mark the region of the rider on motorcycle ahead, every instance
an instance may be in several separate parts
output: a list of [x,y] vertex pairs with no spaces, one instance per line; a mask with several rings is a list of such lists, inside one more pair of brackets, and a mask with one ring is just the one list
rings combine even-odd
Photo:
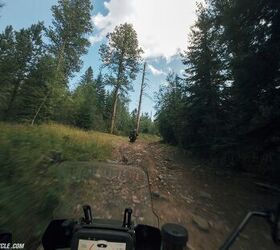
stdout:
[[135,142],[137,138],[138,134],[136,129],[135,129],[131,130],[131,131],[129,135],[130,142]]

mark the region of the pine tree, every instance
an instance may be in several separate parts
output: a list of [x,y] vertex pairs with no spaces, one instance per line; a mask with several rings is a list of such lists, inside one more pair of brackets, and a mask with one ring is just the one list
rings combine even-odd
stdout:
[[67,83],[68,77],[72,76],[73,73],[79,71],[82,64],[81,56],[86,53],[90,43],[86,37],[92,30],[91,14],[92,6],[90,0],[59,0],[57,5],[52,6],[53,18],[52,27],[50,27],[46,30],[47,36],[50,40],[50,44],[48,47],[49,51],[54,57],[56,61],[56,71],[55,78],[51,86],[49,86],[49,90],[44,99],[38,107],[34,115],[32,123],[34,123],[41,109],[46,103],[51,96],[60,92],[66,91],[65,87]]
[[178,76],[173,73],[169,73],[166,79],[166,85],[162,86],[157,96],[157,102],[156,107],[157,111],[156,116],[156,120],[158,124],[158,128],[165,141],[169,143],[176,144],[181,143],[182,134],[185,129],[183,125],[185,121],[185,117],[182,116],[185,109],[183,105],[184,90],[182,80]]
[[[95,81],[95,86],[97,94],[97,108],[99,113],[104,114],[105,110],[105,105],[106,93],[104,84],[104,80],[102,75],[100,71]],[[104,118],[104,115],[103,116]]]
[[236,159],[244,166],[251,164],[259,164],[266,159],[276,159],[272,162],[266,162],[265,165],[270,165],[277,164],[277,148],[280,143],[279,129],[276,128],[280,126],[280,114],[279,110],[280,102],[279,87],[280,83],[279,78],[280,74],[279,70],[280,54],[279,44],[280,42],[280,2],[272,0],[262,1],[236,0],[232,2],[221,0],[216,0],[211,3],[216,14],[217,23],[222,26],[224,31],[221,38],[225,41],[227,49],[227,54],[230,55],[229,64],[233,80],[230,90],[230,105],[231,115],[229,120],[231,136],[236,145]]
[[97,110],[96,106],[97,102],[97,98],[96,91],[94,83],[93,75],[93,71],[91,67],[89,67],[81,78],[79,85],[75,90],[73,94],[73,100],[75,104],[75,120],[74,124],[79,127],[86,129],[91,129],[95,128],[95,115],[97,114]]
[[[204,8],[201,4],[198,11],[198,19],[192,30],[189,47],[183,56],[183,61],[186,67],[184,84],[179,88],[179,96],[173,99],[175,93],[168,89],[168,87],[162,88],[157,105],[157,121],[160,132],[165,140],[172,143],[180,143],[189,150],[196,153],[201,157],[210,157],[217,160],[220,165],[235,166],[240,168],[256,167],[264,173],[274,171],[279,173],[279,156],[280,136],[279,132],[280,120],[279,108],[280,104],[280,70],[280,10],[280,2],[272,0],[264,1],[236,0],[232,1],[224,0],[208,0]],[[180,101],[173,105],[176,100]]]
[[16,111],[15,103],[20,95],[20,92],[27,83],[32,74],[36,71],[42,59],[46,54],[43,43],[42,38],[43,25],[41,22],[26,29],[22,29],[19,31],[14,31],[12,26],[8,26],[0,36],[0,48],[1,52],[0,63],[0,81],[2,90],[0,107],[2,115],[2,119],[14,119]]
[[198,19],[191,31],[190,40],[190,46],[184,56],[183,62],[187,67],[185,71],[186,75],[186,89],[187,95],[185,99],[187,107],[184,114],[186,121],[187,128],[185,128],[186,134],[183,136],[185,145],[190,145],[193,147],[199,147],[199,151],[208,150],[217,143],[220,131],[220,122],[222,113],[221,106],[220,93],[223,88],[224,80],[221,74],[223,64],[220,59],[217,41],[217,37],[211,16],[207,9],[199,4],[197,13]]
[[136,78],[136,74],[139,70],[140,56],[142,52],[142,48],[139,48],[136,31],[133,28],[131,24],[126,23],[119,26],[117,26],[113,32],[107,35],[108,40],[108,44],[103,44],[100,49],[100,53],[101,57],[104,67],[107,67],[111,74],[107,76],[107,80],[109,84],[113,85],[114,89],[113,96],[113,107],[110,132],[113,133],[115,125],[117,106],[117,102],[119,94],[126,94],[131,88],[131,81]]

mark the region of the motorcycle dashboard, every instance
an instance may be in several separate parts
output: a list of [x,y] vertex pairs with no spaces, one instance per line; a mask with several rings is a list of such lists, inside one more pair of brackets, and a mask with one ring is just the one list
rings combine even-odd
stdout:
[[94,240],[90,240],[80,239],[78,243],[78,249],[76,250],[96,250],[100,249],[113,250],[126,250],[126,243],[120,242],[112,242],[101,240],[96,241]]

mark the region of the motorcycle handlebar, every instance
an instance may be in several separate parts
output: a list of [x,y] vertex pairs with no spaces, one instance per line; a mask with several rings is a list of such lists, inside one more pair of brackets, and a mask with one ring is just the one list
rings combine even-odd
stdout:
[[[155,227],[144,225],[138,225],[134,226],[131,219],[132,210],[129,208],[125,209],[123,222],[119,221],[97,219],[93,219],[90,206],[83,206],[84,216],[79,222],[74,220],[65,219],[61,220],[53,220],[47,228],[42,238],[42,243],[45,250],[55,250],[61,248],[70,248],[74,250],[78,249],[79,240],[85,239],[104,240],[110,242],[126,242],[131,247],[126,247],[126,249],[145,250],[185,250],[188,239],[188,232],[184,227],[177,224],[167,224],[163,225],[161,230]],[[262,217],[266,219],[271,226],[273,240],[278,245],[280,245],[280,202],[276,210],[264,211],[253,211],[248,213],[242,221],[236,228],[219,249],[220,250],[228,250],[232,245],[241,232],[249,222],[252,217]],[[0,243],[12,243],[12,234],[7,232],[0,232]]]

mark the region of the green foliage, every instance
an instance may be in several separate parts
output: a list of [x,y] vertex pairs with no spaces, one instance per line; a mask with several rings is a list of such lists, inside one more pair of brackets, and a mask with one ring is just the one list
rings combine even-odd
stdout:
[[126,23],[119,26],[116,26],[113,32],[107,35],[108,40],[108,44],[102,44],[100,48],[100,55],[105,68],[106,67],[109,69],[110,73],[107,77],[108,83],[121,90],[121,92],[126,92],[131,89],[131,80],[134,80],[139,69],[139,63],[143,52],[141,48],[139,48],[137,36],[136,32],[131,24]]
[[49,46],[49,50],[57,60],[57,69],[61,71],[64,77],[71,76],[72,73],[79,71],[82,61],[81,63],[80,57],[87,52],[87,48],[90,44],[86,37],[92,30],[91,14],[92,6],[90,0],[59,0],[57,5],[52,6],[53,20],[53,26],[49,27],[46,31],[51,43]]
[[136,32],[131,24],[126,23],[119,26],[116,26],[113,32],[109,33],[107,36],[108,40],[108,44],[102,44],[100,48],[100,54],[104,67],[108,68],[109,73],[106,76],[106,81],[108,85],[112,85],[114,89],[113,92],[113,99],[112,112],[111,119],[112,117],[110,132],[113,133],[115,128],[115,124],[117,108],[117,101],[119,98],[119,94],[124,99],[128,91],[132,89],[131,81],[135,79],[136,75],[139,70],[139,66],[141,58],[142,50],[139,46]]
[[129,112],[127,102],[124,100],[120,99],[118,100],[118,104],[117,111],[118,115],[116,120],[115,131],[116,134],[128,135],[132,128],[131,119]]
[[[28,28],[15,32],[11,26],[6,27],[5,31],[0,35],[0,48],[1,52],[0,65],[0,82],[2,90],[0,96],[0,120],[23,121],[32,123],[56,119],[59,121],[63,120],[67,117],[60,118],[64,111],[61,111],[61,106],[68,110],[71,105],[69,99],[69,92],[67,88],[68,77],[72,76],[72,73],[78,71],[82,63],[80,57],[87,52],[89,42],[86,37],[92,30],[91,15],[92,6],[89,0],[60,0],[57,5],[52,7],[53,17],[53,26],[46,29],[41,22]],[[43,38],[44,32],[49,39],[49,43],[45,44]]]
[[47,46],[49,54],[55,59],[56,67],[53,82],[40,104],[37,108],[32,120],[32,124],[37,121],[38,114],[42,113],[42,107],[45,106],[50,99],[54,100],[54,102],[51,101],[53,107],[52,111],[54,116],[58,116],[56,112],[63,104],[64,95],[67,95],[67,88],[68,78],[72,76],[74,72],[78,72],[82,64],[81,57],[83,54],[87,53],[87,48],[90,44],[86,36],[92,31],[91,14],[92,6],[89,0],[59,0],[58,5],[52,6],[53,18],[52,26],[45,30],[47,36],[51,42]]
[[148,113],[145,113],[141,115],[140,120],[140,128],[139,133],[150,134],[152,135],[157,134],[157,129],[154,122],[152,120]]
[[[19,96],[16,102],[15,111],[16,116],[18,121],[29,123],[32,119],[38,107],[43,100],[50,89],[55,87],[53,80],[55,73],[55,63],[53,58],[47,55],[42,58],[38,64],[36,69],[30,73],[30,78],[26,80],[25,84],[23,84],[19,93]],[[40,113],[37,118],[38,123],[49,120],[51,119],[54,112],[53,110],[56,104],[56,102],[60,100],[60,94],[56,92],[56,95],[53,95],[51,99],[50,97],[42,108]]]
[[[11,26],[7,26],[3,33],[0,36],[0,49],[1,53],[0,62],[0,82],[1,86],[0,103],[0,111],[1,119],[17,119],[17,111],[21,102],[17,99],[23,97],[23,90],[30,87],[31,84],[34,80],[35,74],[38,78],[38,84],[45,85],[47,84],[46,80],[47,76],[42,71],[40,72],[42,65],[46,59],[46,51],[45,51],[42,39],[43,23],[39,23],[27,29],[22,29],[19,31],[14,31]],[[44,68],[45,71],[49,69]]]
[[75,104],[75,120],[74,124],[79,127],[86,129],[95,129],[99,126],[98,121],[102,119],[101,114],[97,110],[97,92],[95,87],[95,83],[93,77],[93,71],[91,67],[89,67],[83,76],[79,86],[75,90],[73,94],[73,101]]
[[279,89],[280,41],[280,20],[279,3],[274,1],[226,0],[208,0],[206,7],[199,5],[197,13],[198,17],[190,35],[190,44],[187,50],[183,55],[183,62],[186,66],[185,75],[180,88],[176,88],[180,94],[176,97],[176,91],[170,89],[170,82],[168,78],[168,87],[162,89],[158,96],[157,113],[157,120],[160,133],[166,141],[179,144],[201,157],[218,160],[220,165],[228,165],[264,173],[273,173],[279,171],[279,152],[280,140],[279,127],[280,115],[279,111],[280,101]]
[[101,73],[101,71],[98,75],[96,80],[95,81],[95,85],[97,96],[97,108],[102,115],[103,113],[103,119],[105,119],[104,112],[105,112],[106,96],[105,85],[103,77]]
[[[82,64],[81,56],[86,53],[90,44],[87,37],[92,31],[91,13],[92,7],[90,0],[60,0],[52,8],[53,19],[52,26],[45,28],[42,22],[17,32],[9,25],[0,35],[0,85],[1,89],[0,96],[0,120],[36,124],[48,121],[55,121],[76,126],[87,130],[92,129],[102,131],[110,131],[110,122],[113,116],[112,112],[115,106],[119,116],[116,120],[116,132],[126,134],[133,126],[127,106],[128,102],[127,93],[131,88],[131,81],[134,80],[139,69],[140,56],[142,52],[138,45],[137,35],[131,24],[124,24],[116,27],[114,31],[108,35],[109,45],[103,45],[100,50],[104,66],[109,69],[103,76],[100,72],[95,80],[93,76],[93,71],[91,67],[87,70],[76,88],[70,91],[67,85],[70,77],[79,70]],[[115,88],[111,91],[104,89],[109,82]]]
[[145,134],[140,134],[139,137],[139,139],[143,139],[147,141],[153,142],[157,142],[161,140],[161,139],[158,135],[154,134],[147,134],[143,133]]
[[[124,97],[118,96],[117,103],[118,103],[117,110],[118,115],[116,118],[114,133],[120,135],[128,135],[130,131],[135,125],[132,124],[131,117],[129,113],[128,107],[127,102],[128,104],[128,100]],[[107,131],[110,131],[111,120],[112,114],[112,110],[114,97],[113,93],[109,93],[108,91],[106,96],[105,103],[105,109],[104,118],[106,125]]]
[[183,131],[177,131],[184,126],[182,126],[185,121],[183,114],[184,110],[182,108],[184,100],[183,101],[184,94],[184,90],[182,86],[182,79],[172,73],[167,76],[167,86],[161,88],[158,94],[157,99],[157,119],[158,127],[159,131],[163,138],[166,142],[174,144],[181,143],[179,136],[179,133],[183,133]]
[[[217,140],[218,134],[221,136],[221,131],[217,130],[223,117],[223,111],[221,108],[221,93],[224,88],[225,78],[221,74],[223,67],[219,48],[219,44],[217,41],[217,31],[213,27],[213,21],[211,16],[203,6],[200,4],[197,12],[198,19],[195,25],[191,31],[189,50],[184,54],[183,63],[187,66],[186,71],[185,88],[186,96],[184,101],[187,103],[188,107],[183,113],[186,118],[186,127],[185,128],[188,140],[180,143],[186,146],[191,145],[195,148],[199,146],[198,151],[206,150],[208,151],[212,145],[219,143]],[[204,145],[203,147],[199,145]]]

